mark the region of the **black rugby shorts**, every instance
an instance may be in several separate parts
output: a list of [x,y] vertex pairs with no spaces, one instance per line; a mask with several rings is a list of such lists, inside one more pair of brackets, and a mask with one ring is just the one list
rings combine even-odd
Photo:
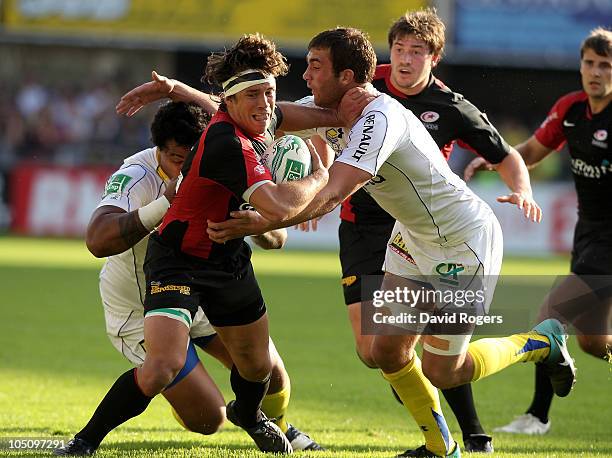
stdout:
[[354,223],[342,220],[339,227],[339,239],[340,251],[339,255],[342,269],[342,282],[344,297],[346,305],[372,299],[362,297],[362,275],[379,275],[381,283],[383,274],[382,267],[384,262],[387,245],[395,222],[379,224],[372,224]]
[[144,267],[146,281],[145,312],[166,308],[180,308],[188,310],[192,319],[200,306],[212,325],[219,327],[251,324],[265,314],[266,307],[250,261],[251,249],[244,241],[237,256],[222,261],[214,262],[181,253],[163,244],[156,233],[150,235]]

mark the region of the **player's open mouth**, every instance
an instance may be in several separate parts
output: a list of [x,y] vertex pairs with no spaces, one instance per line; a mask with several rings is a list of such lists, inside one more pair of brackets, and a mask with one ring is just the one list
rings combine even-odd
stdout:
[[252,116],[255,121],[261,122],[265,122],[269,119],[269,115],[266,113],[264,114],[257,114]]

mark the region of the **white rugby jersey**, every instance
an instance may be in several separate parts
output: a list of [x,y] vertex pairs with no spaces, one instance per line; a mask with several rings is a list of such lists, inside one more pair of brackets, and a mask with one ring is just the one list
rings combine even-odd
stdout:
[[[339,127],[321,127],[294,132],[287,132],[300,137],[303,139],[307,139],[316,134],[322,137],[334,151],[336,157],[338,157],[342,151],[347,145],[347,135],[348,133],[345,128]],[[295,103],[310,107],[317,107],[314,102],[314,96],[310,95],[298,100]]]
[[444,246],[454,246],[465,242],[483,226],[487,220],[495,216],[486,203],[476,196],[458,176],[452,172],[436,144],[423,125],[411,112],[394,99],[385,94],[381,94],[364,108],[362,114],[349,133],[347,146],[336,160],[369,172],[373,177],[364,187],[384,210],[407,227],[413,236],[420,240]]
[[[169,179],[160,167],[156,148],[154,147],[142,151],[124,160],[124,164],[107,181],[103,197],[97,208],[110,205],[121,208],[127,212],[131,212],[150,203],[163,195],[166,189],[166,183]],[[141,312],[145,295],[145,279],[143,266],[148,240],[148,235],[133,247],[122,253],[108,257],[100,273],[100,288],[104,288],[105,307],[123,313],[134,310]]]

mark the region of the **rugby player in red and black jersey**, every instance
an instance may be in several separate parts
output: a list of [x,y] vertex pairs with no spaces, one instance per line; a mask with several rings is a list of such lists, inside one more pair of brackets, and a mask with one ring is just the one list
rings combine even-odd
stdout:
[[[557,100],[543,123],[530,138],[516,147],[529,167],[533,168],[543,159],[554,151],[559,150],[567,143],[578,200],[578,220],[575,230],[570,269],[571,273],[550,292],[541,311],[541,317],[553,315],[573,325],[581,350],[600,359],[608,356],[612,345],[611,326],[612,283],[612,214],[610,210],[610,197],[612,193],[612,145],[610,138],[612,131],[612,31],[597,27],[581,45],[580,73],[583,89],[563,96]],[[504,432],[528,434],[545,434],[550,428],[548,413],[552,402],[553,394],[549,379],[536,364],[535,391],[533,401],[527,412],[499,430]],[[470,175],[476,169],[490,166],[478,157],[466,170]]]
[[[454,92],[433,75],[432,71],[441,59],[445,42],[444,25],[432,8],[421,11],[408,12],[392,25],[388,34],[391,64],[377,66],[373,84],[376,89],[393,97],[417,116],[423,123],[447,160],[450,156],[455,142],[472,149],[488,161],[497,165],[502,177],[511,188],[525,166],[517,152],[507,144],[484,114],[460,94]],[[368,367],[376,367],[371,356],[372,336],[361,335],[362,276],[382,276],[382,267],[387,246],[395,220],[378,205],[364,189],[360,189],[342,204],[339,235],[343,290],[359,357]],[[470,384],[442,391],[461,427],[466,452],[493,452],[491,437],[485,434],[475,410]],[[525,196],[517,195],[510,197],[519,200],[532,197],[528,188]],[[540,211],[538,207],[536,220],[540,218]]]
[[171,383],[185,362],[191,323],[199,307],[203,309],[232,358],[231,386],[237,397],[227,407],[227,418],[244,429],[262,451],[290,453],[293,449],[282,431],[261,412],[260,406],[269,384],[271,365],[266,307],[250,264],[250,249],[242,239],[224,244],[212,243],[206,232],[206,221],[225,220],[231,211],[251,205],[267,218],[280,221],[298,214],[326,183],[328,175],[312,145],[312,174],[300,180],[276,185],[269,172],[261,163],[258,156],[273,139],[274,132],[281,124],[289,130],[312,127],[337,122],[335,111],[298,107],[281,112],[276,105],[276,76],[287,74],[286,60],[276,49],[274,43],[258,35],[245,35],[230,50],[209,56],[205,78],[223,88],[221,105],[183,167],[183,180],[158,232],[150,236],[145,264],[146,286],[144,332],[147,350],[143,366],[120,375],[95,412],[103,421],[108,431],[144,411],[152,399]]

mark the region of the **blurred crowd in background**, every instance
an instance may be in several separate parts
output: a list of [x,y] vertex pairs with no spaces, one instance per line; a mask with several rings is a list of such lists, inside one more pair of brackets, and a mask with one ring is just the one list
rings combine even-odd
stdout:
[[[118,74],[104,80],[95,75],[74,81],[66,79],[53,84],[34,74],[26,75],[17,81],[0,81],[0,92],[6,95],[0,99],[0,169],[8,170],[21,161],[33,161],[65,165],[116,164],[131,153],[147,147],[150,143],[149,123],[154,113],[156,105],[129,119],[116,115],[115,106],[124,92],[146,80],[149,72],[143,72],[140,80]],[[518,113],[514,117],[511,112],[490,114],[496,126],[509,143],[515,144],[526,139],[537,126],[531,119],[522,119]],[[570,178],[561,159],[547,161],[544,167],[537,170],[536,178],[557,179]],[[460,152],[453,156],[453,168],[459,170],[471,156]]]
[[[371,2],[351,0],[295,0],[289,3],[272,0],[215,1],[182,0],[179,7],[171,2],[138,2],[131,0],[76,2],[72,0],[0,0],[0,195],[0,231],[26,235],[81,237],[108,176],[126,157],[151,146],[149,125],[159,104],[152,104],[130,119],[115,114],[115,106],[124,92],[149,80],[152,70],[200,89],[205,60],[211,51],[218,51],[244,33],[257,31],[274,40],[289,60],[290,74],[278,80],[278,100],[295,100],[310,94],[302,78],[308,40],[316,33],[336,25],[348,25],[368,31],[381,63],[389,63],[387,35],[391,22],[406,10],[435,6],[447,27],[445,53],[434,74],[453,90],[462,94],[484,112],[511,146],[526,140],[546,117],[554,102],[563,94],[580,89],[579,45],[592,27],[612,23],[612,3],[589,0],[579,2],[560,0],[378,0],[375,15],[371,14]],[[542,224],[522,226],[513,215],[503,215],[494,198],[505,190],[495,173],[478,173],[473,187],[492,207],[507,230],[506,249],[522,253],[567,251],[570,247],[576,206],[568,154],[551,154],[531,175],[535,193],[547,216]],[[475,153],[456,147],[449,164],[459,176]],[[335,227],[320,230],[321,239],[309,238],[309,248],[332,247],[336,242]]]

